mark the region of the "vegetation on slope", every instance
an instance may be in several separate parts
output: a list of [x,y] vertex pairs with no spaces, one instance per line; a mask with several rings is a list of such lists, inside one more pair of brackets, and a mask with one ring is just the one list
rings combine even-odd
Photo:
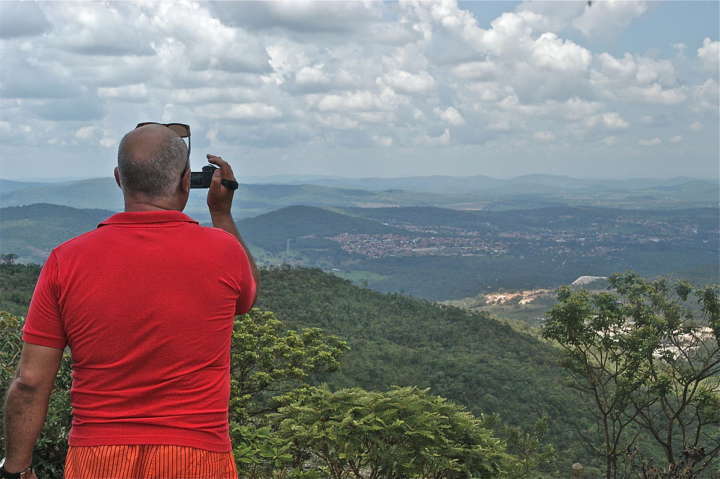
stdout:
[[[319,328],[348,342],[350,349],[343,357],[339,369],[330,375],[310,376],[308,380],[315,385],[326,381],[332,388],[359,387],[374,390],[386,390],[394,386],[416,386],[464,405],[474,414],[497,414],[506,424],[529,430],[543,417],[549,417],[546,439],[563,451],[562,461],[570,463],[585,457],[578,447],[575,427],[585,428],[586,420],[581,403],[568,398],[562,386],[565,376],[558,364],[556,351],[534,338],[513,331],[510,327],[482,315],[395,294],[388,295],[357,287],[349,282],[318,270],[281,268],[263,271],[263,285],[258,306],[263,310],[274,311],[286,327],[292,329]],[[0,308],[22,313],[28,305],[21,302],[31,294],[39,266],[0,265],[3,281],[11,281],[19,301],[5,300]],[[34,275],[27,274],[29,268],[34,268]]]
[[383,294],[354,286],[349,282],[317,270],[280,268],[263,271],[263,290],[259,300],[260,307],[276,312],[279,318],[292,327],[317,327],[346,339],[350,347],[340,370],[323,379],[335,387],[359,386],[364,388],[383,389],[394,385],[426,387],[432,392],[465,405],[474,413],[499,414],[506,423],[529,428],[542,416],[550,417],[548,439],[565,449],[572,447],[577,439],[573,428],[584,423],[583,405],[569,398],[562,384],[566,377],[557,363],[557,352],[551,347],[530,336],[517,333],[511,328],[484,315],[469,313],[460,309],[395,294]]

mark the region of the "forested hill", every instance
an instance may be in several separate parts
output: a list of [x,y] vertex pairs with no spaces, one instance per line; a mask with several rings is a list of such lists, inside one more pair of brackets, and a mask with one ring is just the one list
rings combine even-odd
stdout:
[[[355,286],[350,282],[318,270],[281,268],[263,271],[258,307],[276,312],[289,328],[318,327],[346,339],[352,350],[344,356],[340,370],[324,378],[332,387],[359,386],[369,389],[385,389],[393,385],[413,385],[431,388],[431,392],[462,403],[475,413],[498,413],[508,423],[527,427],[543,416],[549,416],[550,429],[548,439],[567,452],[567,458],[578,458],[579,439],[574,435],[573,421],[583,421],[582,407],[562,385],[565,374],[557,364],[558,355],[553,348],[485,316],[396,294],[384,294]],[[24,315],[39,269],[36,265],[0,265],[0,309]]]
[[293,206],[239,221],[238,227],[248,241],[273,252],[277,252],[285,249],[287,238],[295,241],[299,238],[310,236],[324,238],[342,233],[385,234],[391,233],[402,234],[404,230],[384,225],[377,221],[335,212],[325,209],[306,206]]
[[100,222],[112,215],[113,211],[98,209],[79,209],[53,204],[40,203],[25,206],[0,208],[1,252],[17,254],[22,262],[44,262],[51,250],[59,244],[87,231],[95,229]]
[[550,346],[485,316],[397,294],[384,294],[355,286],[350,282],[314,269],[278,268],[264,271],[259,306],[274,312],[291,327],[318,327],[347,339],[352,350],[344,358],[342,368],[328,379],[334,387],[359,386],[370,389],[383,389],[392,385],[430,387],[432,392],[464,404],[475,413],[498,413],[510,424],[527,426],[543,415],[550,416],[551,439],[563,448],[570,447],[575,440],[573,422],[582,420],[582,406],[571,397],[563,386],[564,373],[557,364],[557,352]]

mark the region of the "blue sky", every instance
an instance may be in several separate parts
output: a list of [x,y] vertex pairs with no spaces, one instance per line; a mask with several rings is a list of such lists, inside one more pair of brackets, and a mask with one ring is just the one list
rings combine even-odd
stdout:
[[349,176],[486,175],[502,177],[541,173],[588,177],[718,177],[718,59],[720,55],[718,2],[680,2],[595,0],[590,8],[585,1],[468,2],[403,0],[398,2],[280,0],[273,2],[0,2],[0,53],[5,67],[0,71],[0,177],[14,179],[110,176],[114,163],[120,137],[139,121],[189,122],[193,130],[193,168],[202,166],[204,153],[220,154],[235,165],[240,177],[288,174]]

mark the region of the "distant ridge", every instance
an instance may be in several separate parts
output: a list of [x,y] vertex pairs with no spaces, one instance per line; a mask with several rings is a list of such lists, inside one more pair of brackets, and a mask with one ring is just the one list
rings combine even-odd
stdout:
[[377,234],[394,233],[401,234],[407,231],[384,225],[380,222],[368,219],[335,212],[323,208],[304,206],[290,206],[252,218],[241,220],[237,225],[248,241],[274,252],[282,251],[286,246],[286,241],[304,237],[315,237],[320,238],[345,233],[354,233]]
[[54,204],[38,203],[33,205],[0,208],[0,252],[17,254],[20,262],[43,263],[50,252],[52,248],[82,233],[96,228],[98,223],[112,215],[113,211],[98,209],[80,209]]
[[[234,213],[242,217],[254,216],[280,208],[296,204],[302,204],[321,207],[344,206],[372,206],[450,204],[462,199],[451,194],[443,195],[402,191],[380,192],[358,188],[325,186],[310,184],[249,184],[241,183],[234,200]],[[121,191],[113,178],[96,178],[85,180],[54,184],[41,184],[0,192],[0,207],[18,206],[39,203],[49,203],[81,208],[100,208],[115,211],[121,211],[124,204]],[[206,196],[208,190],[192,190],[186,210],[191,216],[196,214],[201,220],[207,215]]]
[[56,220],[61,216],[66,219],[71,219],[86,218],[90,215],[97,215],[105,218],[110,216],[115,213],[109,210],[99,209],[79,209],[60,205],[45,203],[36,203],[31,205],[12,207],[0,208],[0,219],[4,221],[19,219],[43,219]]

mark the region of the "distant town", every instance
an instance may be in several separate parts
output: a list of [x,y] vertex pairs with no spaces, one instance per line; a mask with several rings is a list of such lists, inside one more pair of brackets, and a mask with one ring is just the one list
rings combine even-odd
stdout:
[[551,225],[530,230],[522,224],[515,225],[519,229],[499,231],[495,230],[481,231],[456,227],[431,227],[405,223],[386,224],[406,230],[407,234],[388,233],[384,234],[343,233],[327,237],[327,239],[337,242],[342,250],[350,254],[373,258],[413,256],[471,256],[524,255],[540,249],[546,254],[562,255],[575,254],[590,257],[601,257],[621,251],[624,247],[650,245],[662,248],[663,244],[682,245],[693,247],[709,246],[720,233],[717,228],[702,229],[688,218],[688,223],[678,224],[677,217],[667,221],[618,216],[609,218],[603,223],[594,222],[579,229],[559,229]]

